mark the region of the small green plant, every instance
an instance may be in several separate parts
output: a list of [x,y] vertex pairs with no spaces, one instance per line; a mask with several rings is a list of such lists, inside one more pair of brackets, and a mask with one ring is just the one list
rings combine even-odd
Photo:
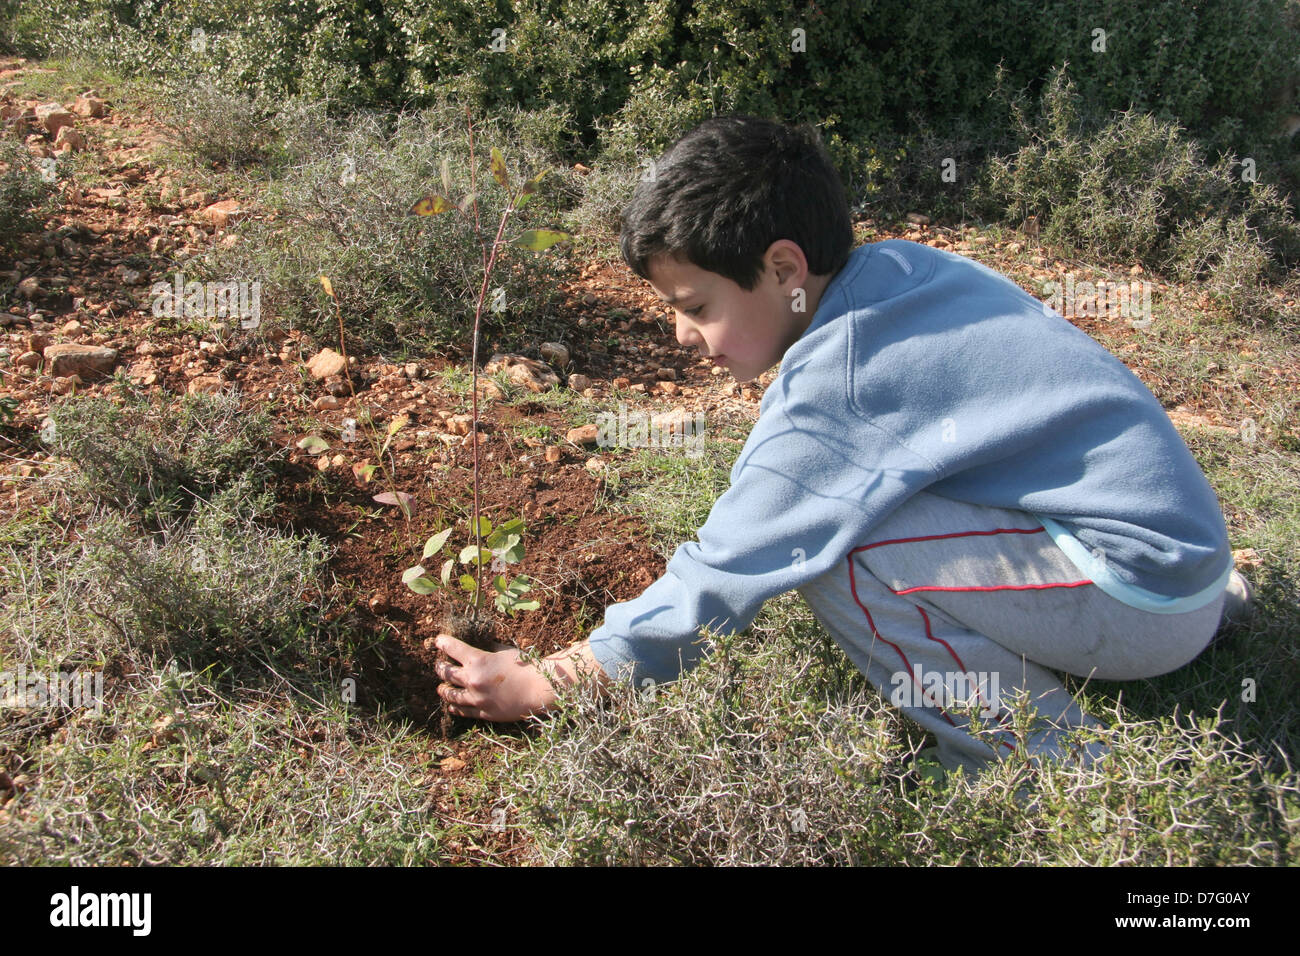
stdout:
[[[473,596],[470,618],[476,621],[484,588],[481,573],[490,553],[502,564],[515,563],[523,557],[523,522],[517,519],[505,523],[493,533],[490,521],[480,514],[479,414],[478,358],[482,315],[492,273],[502,248],[510,243],[539,253],[571,237],[565,232],[547,229],[527,229],[509,241],[504,238],[511,216],[535,195],[548,170],[542,170],[517,188],[513,188],[503,154],[496,146],[490,149],[490,171],[493,179],[509,196],[499,220],[495,237],[490,243],[486,240],[480,223],[475,172],[473,124],[468,112],[470,192],[455,204],[444,194],[431,193],[414,202],[409,214],[426,217],[454,210],[471,221],[481,252],[482,277],[472,332],[471,379],[472,420],[469,435],[473,459],[473,496],[470,526],[473,542],[462,549],[460,560],[474,571],[460,576],[461,585]],[[497,608],[511,612],[537,608],[537,602],[521,600],[530,587],[527,579],[519,576],[507,584],[500,574],[493,583]],[[436,586],[419,565],[404,572],[403,581],[417,591],[415,581],[431,590]],[[446,529],[425,542],[424,560],[443,548],[452,529]],[[453,192],[450,165],[445,158],[440,171],[444,193]],[[444,584],[449,580],[454,561],[443,564],[442,579]],[[517,554],[513,561],[507,556]]]
[[[450,586],[457,564],[474,569],[476,574],[462,573],[455,578],[463,590],[477,599],[480,587],[478,571],[487,564],[495,572],[505,572],[510,565],[520,563],[525,553],[523,542],[524,524],[521,519],[512,519],[494,528],[487,517],[479,517],[473,538],[482,544],[465,544],[455,557],[449,557],[443,562],[437,580],[429,575],[422,564],[406,569],[402,576],[403,583],[418,594],[429,594],[441,587]],[[496,573],[491,583],[495,607],[513,616],[518,612],[537,609],[540,605],[536,600],[523,598],[532,588],[532,582],[525,575],[517,575],[507,581],[505,573]],[[449,527],[429,538],[423,549],[422,561],[436,557],[447,545],[454,529]]]

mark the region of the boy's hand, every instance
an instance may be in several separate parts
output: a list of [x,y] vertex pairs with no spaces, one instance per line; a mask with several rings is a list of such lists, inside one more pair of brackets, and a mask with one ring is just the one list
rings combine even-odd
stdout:
[[435,671],[444,682],[437,690],[451,714],[473,718],[507,722],[546,712],[555,703],[556,693],[548,675],[568,685],[577,684],[579,669],[593,673],[604,682],[607,678],[584,641],[547,657],[544,662],[545,673],[537,667],[520,661],[521,651],[503,644],[504,650],[492,652],[482,651],[446,634],[438,634],[435,645],[454,661],[435,664]]

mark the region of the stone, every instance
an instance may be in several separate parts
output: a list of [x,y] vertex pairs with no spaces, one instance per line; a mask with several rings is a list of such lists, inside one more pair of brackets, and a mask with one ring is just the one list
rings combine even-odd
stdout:
[[342,355],[326,347],[310,359],[307,363],[307,368],[314,379],[322,380],[334,375],[341,375],[346,367],[346,363]]
[[51,393],[57,395],[62,395],[71,393],[74,389],[82,384],[82,379],[76,374],[69,376],[63,376],[55,377],[51,384]]
[[677,369],[665,367],[656,369],[656,378],[661,381],[675,381],[677,377]]
[[562,455],[562,451],[558,446],[548,445],[544,449],[545,460],[550,463],[560,462]]
[[510,381],[535,393],[539,393],[559,385],[560,380],[557,374],[541,362],[520,355],[506,354],[495,354],[485,367],[485,374],[492,375],[503,370]]
[[75,122],[75,116],[63,108],[61,104],[55,103],[47,103],[36,108],[36,117],[40,124],[52,138],[57,136],[62,128],[74,126]]
[[562,344],[554,342],[545,342],[540,346],[539,353],[543,361],[555,366],[563,368],[569,364],[570,356],[568,348]]
[[72,108],[72,112],[83,117],[98,118],[105,116],[108,108],[105,101],[88,93],[78,97]]
[[599,436],[599,427],[594,423],[569,429],[566,435],[566,440],[577,445],[584,446],[596,444]]
[[26,351],[18,356],[14,361],[15,366],[35,369],[41,365],[42,357],[38,352],[32,351]]
[[470,431],[473,420],[473,416],[466,414],[460,414],[447,417],[446,426],[449,433],[454,435],[461,436],[468,435]]
[[227,199],[208,205],[201,210],[200,214],[218,228],[224,228],[248,216],[248,211],[242,207],[239,201],[235,199]]
[[86,380],[104,375],[111,375],[118,357],[117,350],[104,347],[66,343],[51,345],[45,348],[44,357],[49,366],[49,373],[55,377],[77,375]]
[[67,322],[61,329],[62,334],[68,337],[74,337],[80,335],[84,332],[84,326],[78,321],[74,319]]
[[55,140],[55,151],[67,149],[74,151],[82,151],[86,149],[86,141],[84,136],[77,130],[69,125],[60,129]]
[[316,399],[314,403],[314,407],[319,410],[335,410],[342,406],[339,398],[331,395],[327,395]]
[[17,289],[18,293],[29,300],[33,300],[43,297],[44,291],[41,287],[37,277],[33,276],[22,279],[17,285]]
[[224,384],[222,378],[218,375],[199,375],[190,381],[187,388],[187,392],[192,395],[201,393],[206,394],[217,394],[221,392]]
[[48,333],[40,332],[33,332],[28,337],[28,349],[35,352],[43,353],[45,348],[50,345],[54,344],[53,339]]
[[568,378],[568,385],[570,389],[577,392],[581,392],[588,388],[592,385],[591,379],[587,376],[579,373],[573,373]]
[[917,225],[924,226],[930,224],[931,221],[929,217],[923,214],[913,212],[906,215],[906,220],[910,223]]

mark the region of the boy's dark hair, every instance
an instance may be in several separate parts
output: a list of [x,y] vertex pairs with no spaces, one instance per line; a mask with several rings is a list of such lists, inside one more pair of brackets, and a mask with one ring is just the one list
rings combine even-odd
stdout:
[[846,262],[853,244],[849,211],[841,180],[812,126],[791,127],[753,116],[729,115],[708,119],[676,141],[651,168],[652,177],[639,183],[622,217],[621,254],[635,274],[647,280],[649,260],[666,253],[733,280],[744,290],[753,290],[762,271],[762,257],[774,240],[789,239],[800,246],[814,275],[835,274]]

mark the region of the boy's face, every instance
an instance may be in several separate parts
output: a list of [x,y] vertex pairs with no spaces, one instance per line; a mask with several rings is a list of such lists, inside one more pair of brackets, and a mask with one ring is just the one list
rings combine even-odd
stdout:
[[658,295],[675,310],[677,341],[684,346],[697,348],[701,354],[728,369],[738,382],[750,381],[777,363],[810,325],[814,304],[805,301],[805,311],[792,311],[793,294],[807,276],[807,265],[797,244],[782,239],[769,247],[758,283],[752,291],[746,291],[729,278],[667,255],[655,257],[648,268],[650,283]]

